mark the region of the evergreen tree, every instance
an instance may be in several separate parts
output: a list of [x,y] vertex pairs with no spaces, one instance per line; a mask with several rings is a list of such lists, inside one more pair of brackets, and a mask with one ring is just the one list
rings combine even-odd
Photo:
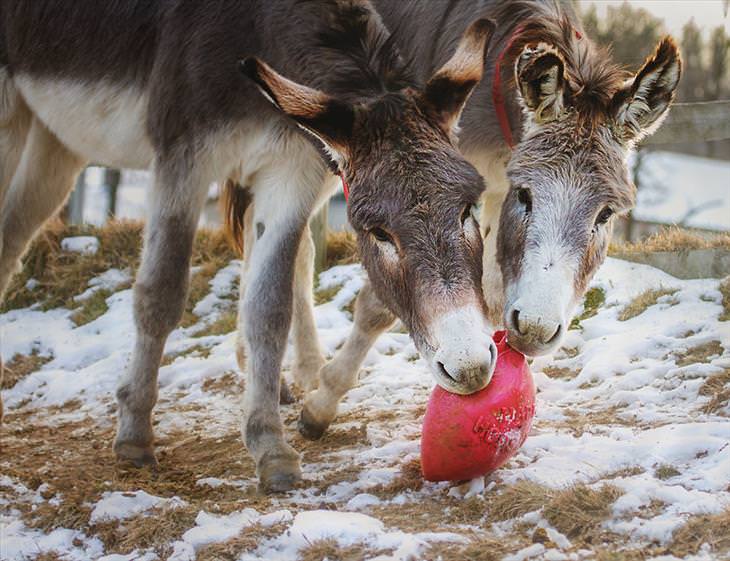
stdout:
[[681,44],[681,49],[683,65],[683,74],[679,84],[679,101],[699,101],[705,99],[706,71],[703,59],[703,39],[699,28],[693,20],[690,20],[683,28]]
[[706,99],[715,100],[727,98],[730,94],[730,87],[728,87],[728,58],[730,55],[730,39],[726,35],[723,27],[718,27],[712,31],[709,44],[709,52],[710,56]]

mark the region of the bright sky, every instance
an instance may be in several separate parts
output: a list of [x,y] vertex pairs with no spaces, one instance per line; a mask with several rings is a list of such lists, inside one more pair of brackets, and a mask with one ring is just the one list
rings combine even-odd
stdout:
[[[681,36],[681,30],[686,22],[693,18],[699,27],[706,33],[713,28],[723,24],[726,32],[730,34],[730,12],[725,10],[726,3],[721,0],[628,0],[631,5],[643,8],[664,21],[667,31],[677,37]],[[599,17],[604,15],[608,6],[620,6],[624,0],[580,0],[583,5],[596,5]]]

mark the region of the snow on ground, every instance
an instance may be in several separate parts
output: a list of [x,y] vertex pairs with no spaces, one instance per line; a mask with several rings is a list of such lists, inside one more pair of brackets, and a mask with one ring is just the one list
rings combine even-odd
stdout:
[[665,151],[649,151],[643,158],[639,175],[640,185],[634,216],[637,220],[667,224],[676,224],[692,228],[726,231],[730,230],[730,162]]
[[[337,419],[323,441],[311,444],[295,433],[299,404],[281,407],[289,439],[303,454],[304,486],[286,497],[257,496],[253,467],[238,438],[240,384],[235,357],[234,334],[208,335],[203,330],[230,305],[238,262],[222,268],[210,283],[211,292],[194,307],[200,323],[172,333],[160,373],[160,396],[155,418],[160,471],[134,470],[116,467],[111,454],[115,384],[126,365],[134,337],[130,289],[119,290],[107,298],[108,310],[100,318],[77,328],[68,309],[20,309],[0,315],[1,354],[6,365],[18,354],[48,357],[44,365],[1,393],[7,410],[0,467],[0,558],[10,561],[36,558],[125,560],[262,559],[273,561],[336,559],[464,559],[470,543],[480,551],[481,559],[592,559],[600,552],[627,549],[666,560],[675,558],[677,531],[696,517],[727,512],[730,507],[730,409],[727,403],[705,412],[710,396],[700,394],[707,379],[730,369],[730,323],[718,321],[722,310],[718,280],[679,280],[649,267],[608,258],[591,285],[605,292],[605,304],[568,334],[561,351],[531,363],[538,392],[537,414],[530,437],[515,457],[497,473],[466,484],[424,483],[418,476],[420,422],[433,382],[409,337],[397,328],[381,337],[366,359],[359,385],[347,394]],[[553,493],[582,483],[589,491],[611,486],[615,494],[591,531],[603,541],[588,541],[538,505],[501,517],[489,505],[529,481]],[[346,338],[352,319],[347,308],[363,283],[359,265],[337,266],[319,275],[319,288],[337,288],[335,296],[315,310],[322,347],[330,357]],[[619,320],[620,313],[636,295],[659,287],[674,290],[631,319]],[[128,286],[129,272],[108,271],[78,291]],[[709,544],[696,549],[687,559],[717,559]],[[288,357],[284,376],[290,378]]]

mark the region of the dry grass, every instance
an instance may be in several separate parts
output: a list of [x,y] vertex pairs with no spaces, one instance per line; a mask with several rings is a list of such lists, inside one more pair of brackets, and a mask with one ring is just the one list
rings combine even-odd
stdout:
[[509,520],[543,508],[555,494],[555,490],[549,488],[528,480],[521,480],[498,494],[489,498],[489,519],[500,521]]
[[589,318],[595,316],[600,308],[605,302],[605,291],[599,287],[594,287],[587,291],[584,298],[583,308],[583,312],[572,320],[569,329],[579,329],[581,321]]
[[683,557],[690,554],[697,554],[703,544],[708,544],[713,554],[730,553],[730,510],[726,510],[720,514],[696,516],[689,519],[687,523],[673,533],[672,540],[668,552],[676,556]]
[[669,464],[662,464],[655,469],[654,474],[655,477],[661,480],[666,480],[681,474],[682,473],[673,466]]
[[193,356],[203,358],[207,358],[210,354],[212,347],[201,345],[196,345],[176,353],[168,353],[164,355],[161,362],[161,366],[166,366],[172,364],[179,358]]
[[419,459],[415,459],[406,463],[401,466],[399,474],[389,483],[384,485],[378,485],[368,491],[382,498],[392,498],[407,491],[415,491],[419,490],[423,487],[424,481],[421,469],[421,464]]
[[204,546],[196,552],[196,561],[234,561],[238,559],[245,553],[253,551],[265,540],[274,538],[282,534],[287,528],[287,524],[282,523],[265,526],[257,523],[243,529],[237,536],[223,542],[215,543]]
[[704,382],[699,390],[699,395],[710,398],[708,402],[700,409],[707,414],[717,414],[730,403],[730,368],[725,368],[722,372],[709,376]]
[[[122,221],[112,222],[101,228],[89,225],[77,226],[67,226],[59,221],[52,221],[31,245],[23,260],[23,268],[12,280],[0,311],[29,306],[37,302],[45,309],[63,306],[70,308],[77,307],[72,297],[87,289],[89,280],[111,268],[136,270],[139,262],[142,226],[139,222]],[[99,251],[93,255],[84,255],[61,251],[61,240],[67,236],[94,235],[100,240]],[[37,286],[31,290],[25,287],[30,278],[37,280]]]
[[570,538],[591,544],[600,530],[600,525],[611,516],[611,507],[618,497],[622,494],[621,490],[612,485],[606,484],[599,488],[594,489],[582,484],[575,485],[561,490],[556,490],[525,480],[505,489],[502,493],[491,498],[489,502],[489,520],[508,520],[520,517],[530,512],[542,509],[543,515],[555,528]]
[[564,408],[564,412],[566,419],[555,422],[552,426],[565,430],[569,430],[577,439],[585,433],[598,426],[637,426],[636,421],[632,419],[623,417],[619,414],[622,409],[618,406],[611,406],[603,409],[579,410],[568,408]]
[[665,228],[642,241],[634,243],[628,243],[617,245],[610,245],[609,254],[613,255],[631,253],[669,252],[685,249],[708,249],[715,248],[730,249],[730,234],[722,233],[703,236],[681,228],[675,226]]
[[[88,303],[73,302],[73,297],[84,291],[91,279],[112,268],[128,269],[134,273],[138,267],[142,243],[142,223],[134,221],[112,221],[101,227],[90,225],[64,225],[60,220],[49,222],[45,230],[37,236],[23,259],[23,268],[12,280],[0,312],[29,306],[39,302],[44,310],[62,306],[72,309],[80,307],[77,319],[82,323],[92,320],[101,308],[102,295],[91,298],[95,301]],[[194,245],[192,259],[193,266],[203,266],[202,274],[193,276],[190,296],[183,322],[193,321],[190,315],[196,302],[209,292],[208,283],[214,272],[237,257],[228,245],[223,232],[203,229],[198,231]],[[93,256],[61,251],[61,240],[67,237],[82,235],[95,236],[100,240],[99,250]],[[34,289],[27,288],[26,284],[31,278],[38,282]]]
[[576,377],[580,372],[579,370],[573,369],[566,367],[548,366],[543,369],[543,373],[552,378],[570,380]]
[[675,353],[677,366],[682,367],[693,364],[704,363],[708,363],[712,358],[720,356],[724,353],[724,349],[719,341],[715,340],[690,348],[685,351]]
[[315,305],[319,305],[323,304],[332,300],[341,289],[343,285],[337,284],[324,288],[316,288],[314,294],[314,301]]
[[718,319],[721,321],[730,321],[730,276],[726,277],[720,282],[719,287],[722,297],[722,301],[723,311]]
[[353,232],[345,231],[333,231],[329,230],[327,233],[326,258],[325,269],[337,265],[350,264],[359,261],[359,255],[356,237]]
[[[245,452],[238,431],[218,437],[199,431],[203,435],[175,434],[158,440],[157,447],[160,470],[136,469],[116,461],[111,451],[112,429],[96,427],[90,420],[67,422],[52,427],[28,422],[27,414],[11,412],[7,414],[3,428],[3,458],[12,458],[12,462],[2,464],[3,473],[35,491],[43,482],[48,485],[46,499],[59,494],[62,500],[58,505],[46,502],[36,505],[16,503],[26,524],[47,532],[57,528],[79,529],[91,535],[98,535],[111,549],[107,553],[129,549],[136,543],[149,543],[151,547],[162,547],[168,537],[193,525],[194,511],[222,512],[240,510],[242,500],[251,507],[264,512],[271,506],[270,498],[235,490],[227,486],[213,487],[196,484],[201,477],[216,477],[224,479],[254,478],[254,464]],[[178,496],[189,503],[189,510],[159,511],[148,518],[124,522],[125,533],[118,532],[115,524],[89,525],[91,506],[107,491],[135,491],[140,489],[160,497]]]
[[137,549],[143,550],[152,549],[162,560],[172,553],[172,543],[181,538],[186,531],[195,525],[195,519],[199,511],[197,507],[184,507],[182,508],[161,508],[153,509],[146,514],[141,514],[121,522],[116,520],[94,524],[91,528],[92,533],[101,539],[104,544],[106,553],[112,551],[123,554],[128,554]]
[[661,287],[657,289],[649,289],[634,297],[619,313],[617,318],[621,321],[626,321],[638,316],[650,307],[656,304],[660,298],[676,293],[678,289],[671,289]]
[[364,543],[358,543],[347,546],[341,546],[335,539],[321,539],[310,543],[308,546],[299,551],[299,561],[362,561],[363,559],[375,557],[379,555],[389,555],[393,553],[394,549],[376,549]]
[[589,544],[595,542],[595,534],[599,533],[601,524],[611,516],[611,509],[613,504],[623,493],[620,489],[607,483],[596,489],[579,484],[557,492],[543,510],[544,517],[558,530],[571,539],[577,539]]
[[238,315],[236,309],[234,308],[221,312],[218,318],[208,325],[194,333],[194,337],[199,337],[215,335],[226,335],[237,330],[237,323]]
[[108,311],[108,306],[105,301],[112,293],[108,290],[102,289],[93,293],[89,298],[85,299],[71,316],[71,320],[78,326],[84,325],[98,318]]
[[438,542],[431,545],[425,552],[423,559],[430,561],[498,561],[504,558],[506,554],[513,553],[526,545],[525,543],[515,544],[509,544],[505,538],[498,539],[480,532],[471,534],[469,543],[465,545],[448,542]]
[[595,550],[595,561],[643,561],[655,555],[655,552],[650,551],[649,548],[625,550],[613,549],[601,549]]
[[30,374],[38,370],[45,364],[52,360],[53,356],[41,356],[36,349],[29,355],[17,354],[12,357],[10,361],[0,366],[3,370],[0,379],[1,382],[0,389],[9,389]]

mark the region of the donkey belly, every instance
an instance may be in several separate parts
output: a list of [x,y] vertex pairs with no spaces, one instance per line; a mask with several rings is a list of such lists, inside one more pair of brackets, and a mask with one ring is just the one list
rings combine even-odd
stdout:
[[22,75],[14,77],[14,81],[26,102],[34,113],[68,148],[95,163],[116,167],[144,169],[149,167],[153,157],[153,150],[146,133],[147,95],[142,90],[100,82],[86,83],[75,81],[33,77]]

